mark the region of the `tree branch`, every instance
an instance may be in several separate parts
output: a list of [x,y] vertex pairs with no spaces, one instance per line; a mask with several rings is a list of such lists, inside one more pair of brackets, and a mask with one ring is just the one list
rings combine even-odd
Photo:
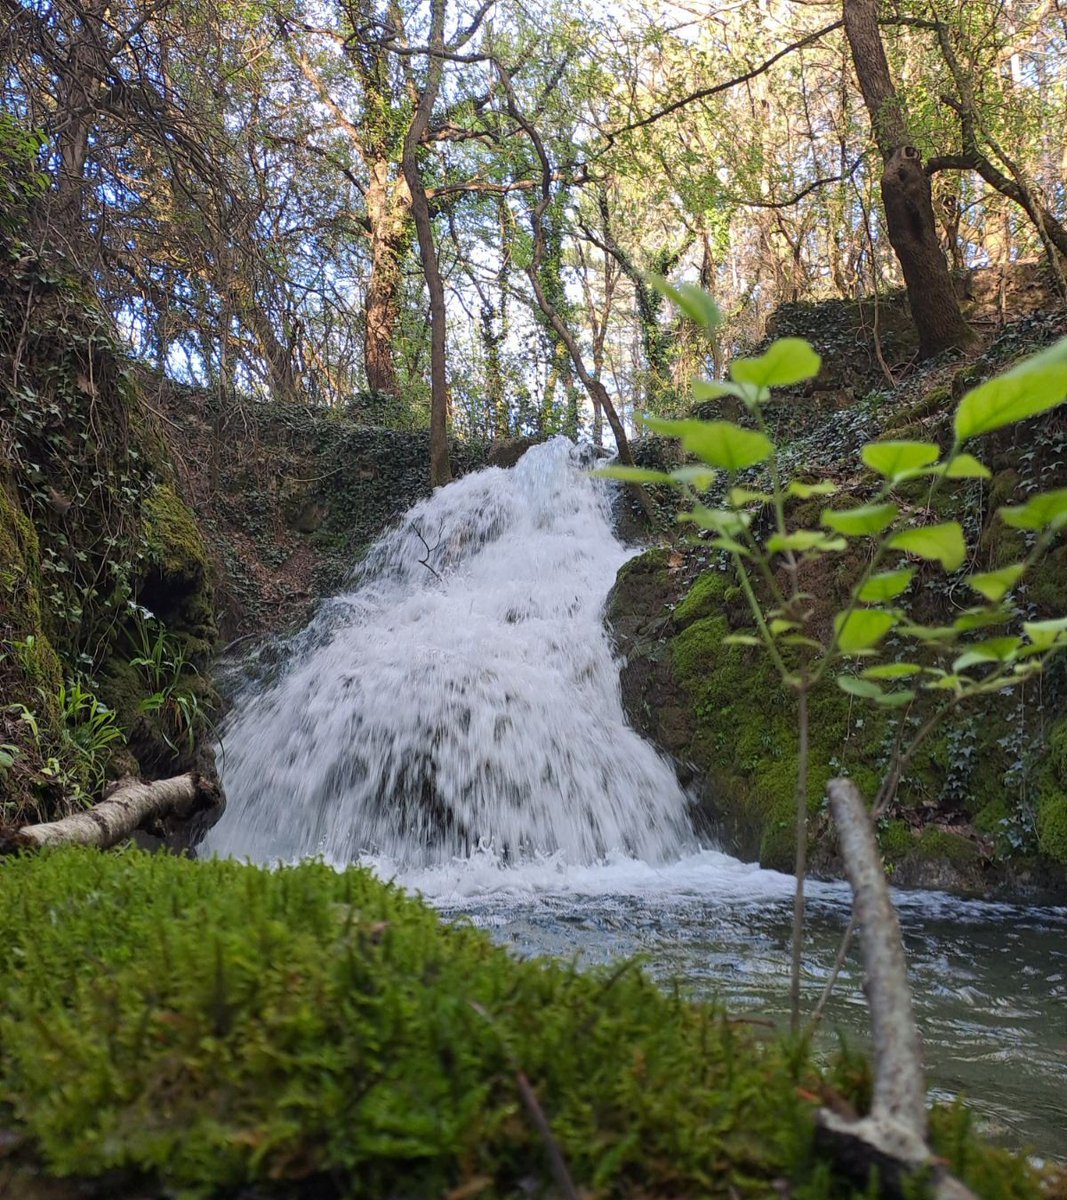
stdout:
[[604,133],[609,147],[621,135],[647,126],[691,104],[731,89],[764,74],[780,60],[795,51],[806,47],[820,40],[828,34],[842,27],[844,21],[838,20],[785,47],[754,68],[727,81],[700,89],[667,105],[643,118]]
[[890,896],[869,813],[858,789],[850,779],[838,778],[828,784],[829,802],[839,836],[846,871],[853,891],[855,919],[863,930],[864,986],[869,1008],[874,1047],[874,1087],[870,1115],[852,1120],[824,1108],[818,1115],[819,1134],[838,1154],[842,1162],[864,1180],[877,1167],[883,1186],[894,1196],[909,1194],[910,1177],[918,1170],[930,1171],[935,1200],[975,1200],[971,1192],[934,1157],[927,1144],[926,1099],[920,1040],[914,1017],[899,924]]

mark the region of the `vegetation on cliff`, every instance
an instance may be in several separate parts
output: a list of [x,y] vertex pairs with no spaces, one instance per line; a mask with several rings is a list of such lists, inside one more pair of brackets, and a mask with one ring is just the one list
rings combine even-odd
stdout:
[[[771,866],[789,869],[795,846],[792,815],[797,739],[794,708],[774,684],[775,671],[757,649],[737,643],[734,636],[751,625],[751,612],[726,555],[707,551],[705,535],[672,554],[654,551],[624,567],[608,613],[627,659],[622,679],[634,718],[672,754],[695,764],[704,779],[704,808],[728,847]],[[961,710],[908,761],[895,806],[879,823],[886,859],[899,881],[984,891],[1007,877],[1017,886],[1062,886],[1062,852],[1055,847],[1062,793],[1051,758],[1064,702],[1061,665],[1053,664],[1038,682],[1022,680],[985,701],[980,715]],[[1021,319],[967,365],[943,364],[900,386],[828,411],[820,396],[795,390],[767,409],[779,435],[784,468],[802,478],[829,470],[839,494],[861,500],[871,492],[872,471],[847,472],[845,461],[878,437],[948,444],[951,400],[991,376],[1029,348],[1040,348],[1065,330],[1063,316],[1052,314]],[[958,520],[975,547],[963,573],[998,570],[1026,555],[1027,534],[994,518],[997,506],[1064,481],[1063,416],[1054,411],[1015,429],[987,435],[978,451],[991,468],[991,479],[955,488],[942,511]],[[822,813],[826,779],[847,772],[872,797],[900,733],[901,715],[860,703],[855,696],[829,689],[813,698],[808,804],[815,820],[811,847],[818,867],[833,869],[833,841]],[[813,628],[824,628],[847,600],[856,574],[866,565],[861,542],[805,567],[804,586],[811,598]],[[1067,550],[1056,544],[1020,586],[1015,602],[1017,616],[1031,620],[1060,616]],[[948,625],[970,601],[961,579],[941,587],[927,566],[915,579],[913,612],[930,626]],[[790,501],[790,521],[802,526],[817,520],[825,497]],[[817,337],[833,351],[842,331],[826,320]],[[915,484],[904,484],[909,503],[922,503]],[[709,417],[724,401],[705,401],[700,414]]]
[[[0,287],[0,418],[5,462],[0,483],[4,533],[0,548],[0,675],[3,685],[3,758],[0,762],[3,822],[13,824],[61,813],[98,795],[108,777],[142,768],[183,768],[204,730],[211,692],[199,676],[216,639],[211,568],[193,517],[174,489],[172,468],[157,426],[139,396],[136,373],[107,318],[78,279],[7,233],[0,241],[4,270]],[[153,678],[136,662],[148,638],[161,652]]]

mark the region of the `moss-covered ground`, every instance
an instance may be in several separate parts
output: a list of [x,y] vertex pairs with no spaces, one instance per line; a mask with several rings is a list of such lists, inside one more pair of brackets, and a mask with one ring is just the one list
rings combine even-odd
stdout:
[[[21,1147],[0,1160],[0,1194],[30,1197],[41,1177],[80,1179],[70,1196],[269,1197],[490,1197],[555,1195],[542,1134],[522,1097],[520,1075],[527,1080],[578,1189],[585,1197],[828,1197],[866,1194],[836,1175],[813,1143],[814,1108],[832,1096],[862,1106],[868,1086],[862,1064],[847,1058],[828,1068],[816,1067],[802,1048],[656,987],[632,963],[589,973],[555,962],[517,962],[470,926],[444,926],[425,905],[356,868],[339,874],[318,863],[271,871],[225,862],[197,863],[169,856],[65,850],[0,866],[0,1145]],[[1022,1160],[982,1147],[968,1131],[964,1113],[938,1116],[938,1146],[986,1200],[1039,1197],[1038,1177]]]

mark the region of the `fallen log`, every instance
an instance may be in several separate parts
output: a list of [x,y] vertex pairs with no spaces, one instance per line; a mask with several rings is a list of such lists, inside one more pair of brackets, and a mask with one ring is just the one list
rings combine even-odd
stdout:
[[845,868],[853,891],[855,917],[862,930],[862,950],[865,974],[864,989],[869,1006],[874,1050],[874,1084],[870,1114],[856,1120],[824,1108],[817,1118],[820,1139],[844,1167],[865,1183],[875,1168],[884,1193],[898,1198],[912,1193],[906,1182],[917,1173],[926,1173],[935,1200],[975,1200],[972,1192],[945,1169],[944,1163],[933,1155],[927,1141],[926,1096],[920,1038],[913,1011],[900,928],[890,895],[870,816],[859,790],[851,780],[841,778],[830,781],[827,794],[838,833]]
[[108,797],[93,807],[54,822],[25,826],[9,832],[4,839],[4,849],[39,849],[46,846],[75,844],[105,848],[115,845],[146,825],[168,819],[183,821],[220,805],[221,794],[217,784],[209,778],[191,772],[179,776],[152,782],[129,780],[121,782]]

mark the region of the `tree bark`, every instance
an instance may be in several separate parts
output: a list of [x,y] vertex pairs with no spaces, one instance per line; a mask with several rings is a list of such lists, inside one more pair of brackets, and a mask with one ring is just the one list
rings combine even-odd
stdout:
[[924,170],[920,153],[909,142],[908,130],[892,80],[878,25],[878,0],[843,0],[844,25],[859,85],[871,120],[874,138],[884,162],[881,189],[888,235],[903,272],[912,316],[919,335],[920,355],[925,358],[968,344],[974,337],[964,319],[939,242],[929,180]]
[[890,896],[868,809],[853,781],[841,778],[829,782],[828,797],[838,833],[845,868],[853,891],[855,916],[863,931],[864,989],[868,1002],[874,1046],[874,1083],[871,1112],[861,1119],[850,1119],[824,1108],[818,1115],[820,1136],[864,1183],[876,1167],[884,1190],[897,1198],[913,1194],[908,1181],[916,1171],[929,1170],[936,1200],[975,1200],[972,1193],[948,1172],[927,1145],[926,1096],[919,1035],[913,1011],[900,928]]
[[432,0],[428,73],[415,114],[405,137],[402,161],[403,171],[411,198],[411,206],[416,228],[423,271],[429,295],[431,328],[431,415],[430,428],[431,486],[436,488],[451,481],[447,434],[448,402],[446,358],[446,315],[444,286],[440,272],[427,196],[420,174],[417,155],[419,145],[427,129],[440,86],[444,60],[444,24],[446,0]]
[[401,261],[407,239],[412,198],[406,176],[394,180],[388,159],[380,158],[368,163],[369,180],[366,192],[366,208],[370,242],[371,268],[365,301],[364,364],[369,390],[394,397],[399,396],[399,385],[394,356],[393,343],[400,311]]
[[221,797],[218,786],[194,772],[150,783],[131,781],[120,787],[107,799],[87,810],[55,822],[23,827],[7,839],[7,846],[16,849],[38,849],[48,846],[74,844],[104,848],[115,845],[149,822],[169,817],[185,820],[198,812],[220,805]]

